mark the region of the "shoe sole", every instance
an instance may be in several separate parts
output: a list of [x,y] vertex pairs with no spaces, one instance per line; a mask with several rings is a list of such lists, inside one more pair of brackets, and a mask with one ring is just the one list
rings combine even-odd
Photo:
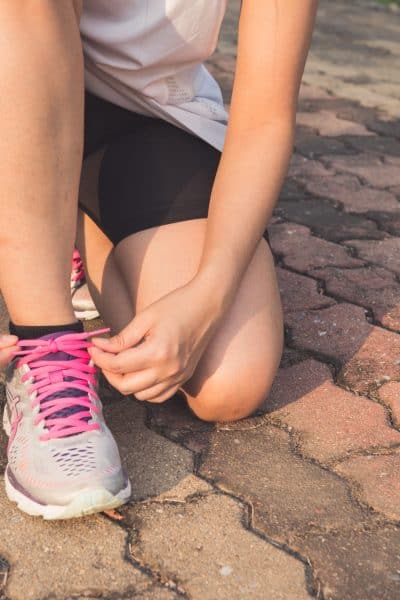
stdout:
[[[128,502],[131,496],[131,485],[128,479],[127,485],[115,495],[104,488],[91,488],[80,492],[66,505],[44,505],[27,496],[22,492],[14,487],[9,478],[8,473],[8,469],[5,470],[5,488],[8,499],[16,504],[20,510],[32,516],[40,516],[46,520],[62,520],[81,517],[97,513],[116,508]],[[10,436],[10,425],[6,409],[3,414],[3,427],[6,434]]]
[[74,310],[74,313],[77,319],[82,320],[92,320],[100,317],[99,311],[95,310],[90,310],[84,311]]
[[7,496],[9,500],[17,504],[18,508],[31,516],[40,516],[45,520],[62,520],[81,517],[116,508],[126,503],[129,499],[131,495],[131,488],[130,483],[116,495],[111,494],[109,491],[103,488],[94,488],[82,491],[67,505],[63,506],[57,505],[42,505],[29,498],[14,487],[10,481],[6,469],[5,476],[5,487]]

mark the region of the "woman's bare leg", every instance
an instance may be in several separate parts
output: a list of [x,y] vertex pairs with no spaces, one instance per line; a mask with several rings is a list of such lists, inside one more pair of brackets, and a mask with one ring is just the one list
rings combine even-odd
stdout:
[[[234,420],[251,414],[266,398],[279,363],[282,347],[282,318],[279,294],[271,253],[266,243],[262,240],[245,275],[233,305],[210,344],[193,377],[185,386],[187,400],[193,411],[203,420]],[[114,252],[112,245],[88,217],[81,220],[80,237],[88,259],[87,269],[91,279],[91,286],[105,321],[117,331],[127,324],[136,310],[141,310],[159,298],[190,280],[195,273],[200,259],[206,224],[203,219],[168,225],[135,234],[120,243]],[[84,237],[82,225],[86,223]]]
[[74,322],[69,287],[69,280],[77,214],[77,194],[81,162],[83,118],[83,76],[82,55],[78,24],[79,2],[46,0],[20,0],[0,3],[0,78],[1,82],[0,109],[0,284],[12,321],[18,325],[56,325]]

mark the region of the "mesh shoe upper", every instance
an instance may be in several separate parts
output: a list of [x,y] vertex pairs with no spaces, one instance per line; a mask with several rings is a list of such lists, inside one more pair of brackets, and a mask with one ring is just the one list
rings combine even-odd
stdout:
[[99,485],[115,493],[126,484],[116,443],[103,418],[101,404],[96,391],[96,371],[87,352],[89,334],[61,333],[34,340],[20,341],[21,351],[9,367],[7,374],[7,414],[11,425],[10,438],[8,450],[9,470],[15,486],[19,486],[24,493],[40,502],[52,504],[65,504],[81,489]]

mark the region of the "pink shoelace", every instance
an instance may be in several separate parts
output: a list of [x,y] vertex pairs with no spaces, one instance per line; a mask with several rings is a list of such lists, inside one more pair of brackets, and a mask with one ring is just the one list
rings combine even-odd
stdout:
[[73,252],[72,264],[71,283],[71,288],[79,287],[85,280],[85,275],[83,262],[80,255],[79,251],[75,248]]
[[[22,381],[34,379],[28,390],[30,394],[37,392],[36,396],[32,403],[32,408],[40,404],[40,411],[34,422],[35,426],[44,420],[47,431],[39,438],[43,441],[65,437],[99,429],[99,424],[91,422],[93,412],[97,414],[101,411],[94,402],[99,400],[94,388],[96,381],[95,377],[97,370],[90,362],[90,357],[87,350],[91,345],[87,338],[108,332],[107,328],[95,332],[85,333],[68,333],[53,339],[20,340],[19,345],[22,349],[15,356],[23,356],[18,360],[17,367],[27,364],[31,370],[22,376]],[[46,355],[60,352],[69,356],[68,360],[46,359]],[[56,415],[64,410],[65,416]]]

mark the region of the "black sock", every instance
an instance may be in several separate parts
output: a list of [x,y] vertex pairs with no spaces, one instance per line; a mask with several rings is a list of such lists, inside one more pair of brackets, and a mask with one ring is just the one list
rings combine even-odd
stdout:
[[55,333],[62,332],[81,333],[84,331],[82,322],[80,321],[68,324],[48,326],[32,326],[16,325],[10,321],[9,324],[9,330],[10,334],[15,335],[20,339],[34,339]]

